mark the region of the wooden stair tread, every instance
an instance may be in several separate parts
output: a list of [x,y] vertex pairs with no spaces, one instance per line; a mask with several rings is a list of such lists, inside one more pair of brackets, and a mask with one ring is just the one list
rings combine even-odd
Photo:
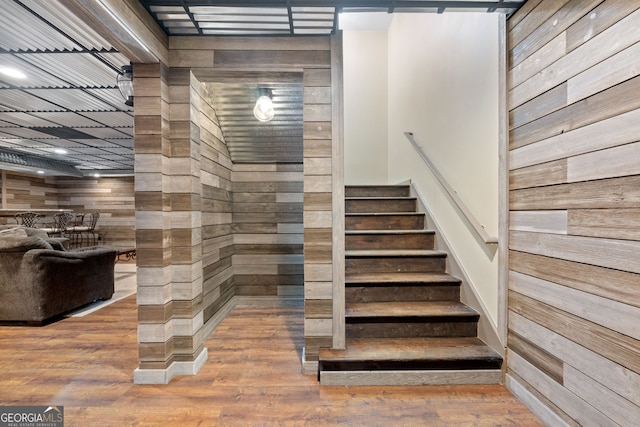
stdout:
[[357,213],[345,213],[346,216],[354,217],[361,216],[371,216],[375,217],[394,216],[425,216],[425,213],[413,212],[373,212],[369,213],[363,212]]
[[460,279],[445,273],[356,273],[352,274],[347,274],[345,278],[345,284],[373,283],[378,284],[403,284],[408,283],[412,284],[421,283],[427,284],[456,285],[460,285]]
[[350,201],[364,202],[368,201],[385,202],[392,202],[397,200],[405,202],[406,201],[417,201],[418,199],[414,197],[406,196],[356,196],[352,197],[348,196],[344,198],[345,202]]
[[429,361],[440,360],[449,360],[453,361],[466,360],[488,359],[495,360],[497,364],[501,359],[500,355],[477,337],[464,337],[442,338],[354,338],[346,340],[346,350],[341,350],[325,348],[320,348],[320,361],[412,361],[419,360]]
[[413,257],[417,256],[432,257],[446,257],[448,253],[438,250],[432,250],[410,249],[406,250],[396,249],[391,249],[389,250],[384,249],[380,250],[349,250],[345,251],[346,257]]
[[345,315],[347,319],[360,318],[360,319],[369,318],[420,317],[418,318],[435,317],[457,317],[461,318],[468,317],[473,319],[478,317],[477,311],[460,302],[452,301],[403,301],[399,302],[372,302],[360,303],[362,302],[347,303],[345,309]]
[[382,229],[378,230],[374,229],[368,229],[364,230],[360,229],[361,230],[345,230],[345,235],[374,235],[378,234],[391,235],[409,235],[418,234],[420,235],[425,234],[430,235],[435,234],[435,230],[425,229]]

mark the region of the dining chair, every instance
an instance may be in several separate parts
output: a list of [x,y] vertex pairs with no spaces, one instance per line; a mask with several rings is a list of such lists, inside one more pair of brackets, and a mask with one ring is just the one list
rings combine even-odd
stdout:
[[98,235],[95,229],[100,216],[99,211],[87,214],[77,214],[75,224],[69,227],[68,230],[73,236],[72,243],[77,246],[83,246],[84,237],[83,234],[87,234],[87,238],[91,237],[91,242],[92,246],[97,245]]
[[73,214],[69,212],[64,212],[60,213],[53,214],[53,223],[47,224],[50,226],[41,228],[41,230],[46,231],[50,237],[54,236],[65,237],[65,233],[67,232],[67,228],[69,223],[73,217]]
[[14,217],[17,223],[26,227],[31,228],[35,228],[39,217],[39,214],[32,212],[21,212],[15,214]]

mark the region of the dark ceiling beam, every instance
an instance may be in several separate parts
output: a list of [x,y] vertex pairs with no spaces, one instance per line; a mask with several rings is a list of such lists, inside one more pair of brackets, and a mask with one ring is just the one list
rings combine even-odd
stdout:
[[235,7],[287,7],[288,3],[292,7],[334,7],[339,9],[344,8],[370,8],[374,7],[383,8],[388,10],[403,9],[442,8],[455,8],[502,9],[515,9],[520,7],[524,1],[458,1],[436,0],[152,0],[143,2],[149,4],[167,6],[212,6]]
[[90,23],[95,30],[133,63],[154,63],[159,62],[168,63],[168,37],[146,10],[137,0],[61,0],[62,4],[84,21]]

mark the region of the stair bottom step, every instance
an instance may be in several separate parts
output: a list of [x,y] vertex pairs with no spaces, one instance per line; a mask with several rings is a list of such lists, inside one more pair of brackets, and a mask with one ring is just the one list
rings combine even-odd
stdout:
[[492,369],[490,370],[433,370],[373,371],[320,371],[320,384],[324,386],[388,386],[401,385],[406,386],[429,385],[459,385],[482,384],[499,384],[502,380],[502,369]]
[[502,362],[501,356],[479,339],[474,337],[467,338],[362,338],[348,339],[346,350],[321,349],[319,356],[319,371],[329,371],[416,370],[453,370],[500,369]]

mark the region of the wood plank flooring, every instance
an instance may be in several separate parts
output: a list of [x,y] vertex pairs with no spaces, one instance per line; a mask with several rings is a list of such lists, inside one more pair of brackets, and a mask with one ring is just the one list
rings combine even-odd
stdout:
[[501,385],[459,386],[373,387],[321,387],[314,376],[302,376],[300,362],[303,343],[303,307],[258,308],[237,306],[205,342],[210,358],[197,376],[178,377],[168,385],[133,385],[133,374],[137,361],[135,295],[81,318],[70,318],[42,327],[0,327],[0,405],[64,405],[66,426],[293,426],[542,426],[536,417]]

